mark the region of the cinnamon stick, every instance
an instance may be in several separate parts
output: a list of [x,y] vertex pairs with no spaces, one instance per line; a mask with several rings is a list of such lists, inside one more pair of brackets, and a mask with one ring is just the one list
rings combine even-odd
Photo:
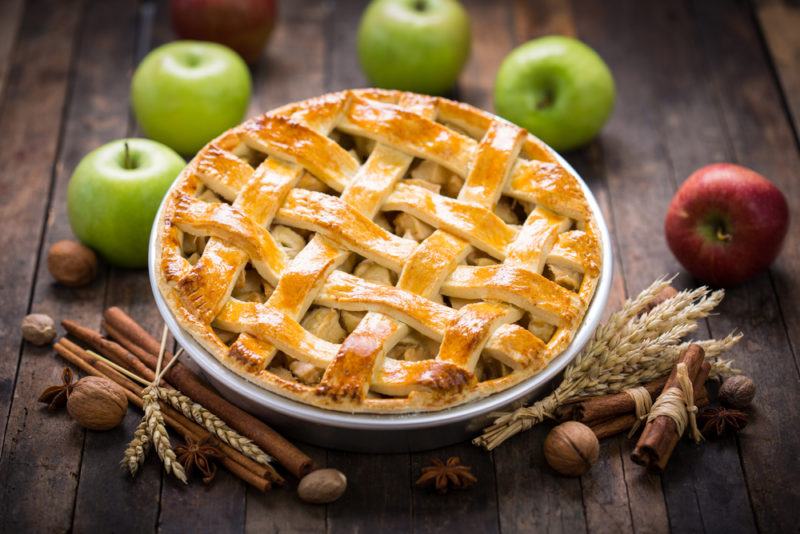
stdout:
[[148,381],[152,381],[155,377],[154,372],[146,366],[137,358],[123,347],[116,343],[103,337],[101,333],[70,320],[63,320],[61,324],[69,334],[82,341],[90,345],[96,350],[117,364],[130,370],[142,378]]
[[[216,415],[241,434],[249,438],[265,451],[270,454],[297,478],[301,478],[313,470],[314,466],[312,459],[260,420],[234,405],[201,382],[193,372],[177,362],[167,373],[166,378],[177,389]],[[136,346],[144,350],[132,351],[149,369],[155,369],[157,356],[161,344],[122,310],[116,306],[106,310],[104,314],[109,334],[126,347]],[[172,359],[172,354],[164,354],[164,365]]]
[[[559,413],[561,417],[579,421],[590,426],[594,422],[606,420],[615,416],[624,415],[635,412],[635,402],[632,397],[623,391],[619,393],[601,396],[597,396],[574,401],[563,406]],[[666,376],[643,385],[653,399],[662,389],[666,380]]]
[[[633,461],[646,467],[651,471],[660,472],[664,470],[671,455],[680,438],[675,422],[669,417],[663,415],[655,418],[647,423],[631,455]],[[679,363],[685,363],[690,381],[695,385],[704,362],[704,352],[701,346],[692,343],[678,359],[664,386],[664,391],[677,386],[677,367]]]
[[[615,415],[604,419],[596,419],[586,424],[593,430],[599,440],[601,439],[629,431],[635,424],[637,420],[635,413],[631,410],[630,412]],[[704,362],[697,379],[693,385],[696,393],[695,398],[695,405],[699,408],[703,408],[709,404],[709,399],[707,390],[705,386],[705,382],[710,371],[710,364]]]
[[[123,387],[128,398],[131,403],[142,409],[143,405],[141,394],[141,388],[104,362],[96,358],[68,340],[63,338],[53,346],[56,351],[62,358],[76,366],[87,374],[111,379]],[[218,441],[219,448],[225,455],[222,459],[223,465],[237,477],[263,491],[269,490],[271,486],[270,479],[274,471],[271,467],[262,465],[248,458],[223,442]],[[201,441],[209,437],[210,433],[203,428],[168,406],[162,405],[162,410],[165,422],[185,438],[190,437],[197,441]],[[276,473],[278,483],[284,482],[281,476]]]
[[678,294],[678,290],[673,287],[674,286],[669,285],[660,291],[655,297],[649,304],[644,311],[647,312],[651,311],[655,307],[672,298]]

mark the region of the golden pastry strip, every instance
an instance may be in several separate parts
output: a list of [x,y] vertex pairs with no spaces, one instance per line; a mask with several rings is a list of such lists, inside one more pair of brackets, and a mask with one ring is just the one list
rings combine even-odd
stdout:
[[578,296],[540,275],[524,269],[502,264],[482,267],[462,266],[457,267],[441,287],[442,294],[465,299],[494,299],[510,303],[529,312],[533,317],[558,326],[570,326],[575,319],[581,306]]
[[468,242],[477,248],[499,259],[505,258],[505,248],[516,238],[516,231],[507,225],[490,210],[476,204],[448,198],[422,187],[400,183],[384,204],[384,209],[391,211],[397,210],[406,212],[433,226],[453,234]]
[[[271,390],[308,403],[348,411],[412,411],[452,405],[505,388],[534,373],[567,346],[592,294],[599,274],[600,255],[594,222],[578,181],[562,167],[548,148],[518,127],[466,105],[432,97],[379,90],[344,91],[280,108],[232,129],[202,150],[180,178],[162,215],[159,285],[182,325],[226,363]],[[346,337],[336,313],[321,307],[300,324],[312,303],[349,313],[367,312]],[[406,347],[412,328],[425,336],[428,349],[387,354],[401,340]],[[374,263],[355,271],[376,283],[339,270],[354,252]],[[402,211],[406,220],[394,223],[398,233],[424,240],[420,243],[387,232],[392,216],[375,218],[379,211]],[[304,238],[283,227],[273,237],[268,230],[273,223],[314,232],[303,249]],[[268,299],[242,287],[262,289],[254,272],[243,272],[249,261],[268,286]],[[502,194],[521,200],[528,215],[522,226],[514,226],[522,217]],[[533,328],[547,343],[522,326],[532,319],[556,326],[549,329]],[[479,382],[474,373],[481,357],[494,358],[507,367],[481,365]],[[240,335],[227,347],[211,327]],[[425,159],[425,166],[412,167],[415,180],[404,180],[415,157]],[[292,249],[290,261],[275,238],[285,246],[288,232]],[[394,279],[384,267],[400,274],[396,287],[384,284]],[[261,162],[259,154],[267,156],[255,171],[246,161]],[[192,256],[185,259],[179,254],[183,242]],[[191,236],[209,236],[204,247]],[[452,297],[454,309],[441,300],[441,295]],[[501,262],[473,253],[473,247]],[[342,195],[327,194],[322,183]],[[361,137],[350,141],[339,132]],[[286,355],[273,363],[277,350]]]
[[415,241],[401,238],[390,233],[373,222],[359,211],[339,198],[316,192],[298,189],[294,189],[287,197],[276,217],[276,222],[315,231],[327,237],[338,244],[396,272],[400,272],[403,263],[418,245]]

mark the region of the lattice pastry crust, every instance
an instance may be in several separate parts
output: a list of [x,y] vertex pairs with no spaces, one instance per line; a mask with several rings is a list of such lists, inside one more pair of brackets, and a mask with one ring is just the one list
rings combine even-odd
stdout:
[[549,148],[520,128],[471,106],[444,99],[392,91],[351,90],[294,103],[252,119],[218,137],[197,154],[170,190],[158,223],[156,272],[159,288],[183,328],[230,369],[270,391],[315,406],[350,412],[392,413],[440,410],[501,391],[537,373],[569,344],[594,293],[600,270],[601,253],[596,224],[577,179],[560,165]]

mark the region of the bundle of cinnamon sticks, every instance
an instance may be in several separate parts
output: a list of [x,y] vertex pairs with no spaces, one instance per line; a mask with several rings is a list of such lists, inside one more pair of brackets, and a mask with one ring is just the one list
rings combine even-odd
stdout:
[[[559,421],[575,420],[583,423],[590,427],[600,439],[628,431],[637,423],[636,405],[632,396],[625,392],[577,399],[564,404],[558,410]],[[710,367],[705,363],[703,367],[704,373],[698,374],[694,383],[696,393],[695,400],[698,407],[706,406],[709,402],[707,391],[704,384],[707,378]],[[654,402],[664,388],[669,378],[664,377],[642,385]],[[678,361],[684,361],[682,356]]]
[[[166,374],[162,383],[179,391],[217,416],[240,434],[250,439],[263,450],[272,456],[289,472],[300,479],[314,469],[313,460],[260,420],[229,402],[208,386],[193,372],[177,361]],[[105,311],[103,325],[111,339],[104,337],[100,332],[68,320],[61,322],[69,335],[85,343],[107,359],[148,381],[153,379],[161,344],[121,309],[113,306]],[[142,408],[142,388],[109,365],[66,338],[62,338],[54,346],[60,356],[88,374],[108,378],[123,386],[131,403]],[[273,484],[283,484],[283,479],[272,467],[259,464],[224,443],[219,443],[223,454],[222,464],[235,475],[254,487],[266,492]],[[185,438],[201,441],[210,435],[207,430],[164,404],[162,408],[166,423]],[[167,352],[164,357],[165,367],[173,356]]]

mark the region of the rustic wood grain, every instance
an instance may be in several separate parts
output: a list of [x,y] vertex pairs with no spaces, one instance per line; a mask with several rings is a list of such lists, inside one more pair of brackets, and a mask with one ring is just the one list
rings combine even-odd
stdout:
[[[653,65],[670,65],[669,69],[653,69],[652,78],[655,99],[662,104],[661,133],[671,168],[670,182],[674,188],[695,169],[711,161],[724,160],[727,144],[725,129],[718,114],[710,81],[705,75],[706,69],[703,55],[696,52],[700,46],[690,12],[683,5],[663,3],[645,13],[641,13],[636,17],[652,29],[653,38],[642,47]],[[704,527],[712,531],[734,530],[744,532],[753,531],[755,527],[735,439],[729,438],[697,447],[687,440],[680,443],[674,455],[682,461],[673,461],[662,479],[672,529],[682,531]],[[685,274],[677,282],[679,287],[694,286],[698,283]],[[685,73],[681,76],[671,75],[675,71]],[[723,502],[719,497],[722,493],[727,497]],[[719,331],[715,334],[721,336],[728,332]],[[705,338],[706,331],[697,335]]]
[[732,6],[715,2],[694,3],[695,24],[707,55],[707,67],[714,85],[730,149],[731,158],[766,175],[785,193],[794,217],[782,254],[767,274],[729,292],[718,316],[710,322],[715,334],[738,326],[745,334],[745,340],[734,353],[738,365],[753,377],[759,388],[759,395],[752,423],[739,439],[743,466],[758,527],[761,531],[781,531],[796,528],[800,515],[800,490],[793,479],[800,470],[800,457],[797,453],[800,437],[795,430],[800,424],[800,414],[791,407],[800,403],[800,378],[797,349],[800,338],[800,317],[797,306],[800,295],[800,222],[796,216],[800,209],[800,159],[789,121],[782,106],[778,86],[767,64],[767,52],[761,45],[749,5],[738,3]]
[[[129,127],[128,114],[129,77],[133,66],[136,26],[138,14],[137,3],[129,2],[120,4],[96,0],[88,4],[75,67],[76,76],[66,123],[64,150],[69,160],[64,163],[63,178],[67,179],[82,155],[104,143],[125,136]],[[141,532],[153,529],[157,520],[161,464],[151,456],[134,480],[119,467],[123,451],[141,417],[139,410],[131,409],[120,427],[108,432],[86,432],[74,512],[73,529],[79,532]],[[54,227],[68,228],[65,210],[66,204],[60,175],[51,210]],[[103,290],[87,309],[92,315],[91,323],[96,325],[103,306],[104,297],[115,285],[106,279]],[[125,502],[126,506],[110,505]]]
[[498,485],[499,520],[501,532],[532,532],[577,533],[586,532],[586,520],[582,505],[581,484],[579,479],[562,477],[548,467],[543,455],[542,444],[549,429],[544,426],[539,426],[515,437],[494,451]]
[[773,66],[783,89],[783,96],[785,100],[794,125],[794,133],[800,143],[800,32],[796,29],[800,27],[800,3],[784,0],[758,0],[756,4],[756,11],[761,27],[763,36],[768,46]]
[[346,474],[348,481],[347,491],[341,499],[327,506],[327,531],[331,533],[370,532],[412,532],[411,497],[411,477],[408,454],[365,454],[328,451],[327,458],[328,466],[337,468]]
[[[265,55],[254,73],[254,93],[249,114],[262,113],[291,101],[315,96],[325,92],[324,76],[326,57],[325,25],[332,11],[332,3],[325,2],[291,1],[280,4],[280,21],[268,45]],[[247,488],[245,531],[250,532],[275,532],[287,529],[297,532],[320,532],[326,528],[326,506],[302,503],[296,496],[297,481],[288,476],[287,487],[274,489],[269,494],[265,495]],[[325,449],[304,444],[299,444],[303,451],[310,455],[318,466],[326,466],[327,456]],[[303,76],[296,76],[297,65],[303,65]]]
[[17,33],[18,27],[22,16],[24,4],[23,0],[0,0],[0,11],[3,15],[0,19],[0,98],[2,98],[9,64],[9,60]]
[[[9,226],[0,239],[0,248],[5,251],[0,260],[0,300],[3,304],[0,344],[0,427],[4,437],[0,467],[0,531],[66,530],[70,527],[83,434],[64,414],[52,414],[42,410],[36,400],[42,386],[60,381],[60,365],[56,364],[48,349],[20,345],[19,322],[29,308],[58,316],[67,308],[61,303],[65,296],[74,298],[76,317],[85,317],[91,302],[96,302],[101,281],[79,291],[55,287],[47,274],[41,275],[43,267],[37,264],[47,205],[54,175],[62,174],[54,164],[61,135],[61,120],[68,88],[76,33],[82,12],[82,3],[60,2],[30,2],[26,7],[10,63],[8,81],[0,114],[0,189],[4,197],[0,209],[0,219]],[[38,265],[41,282],[31,291]],[[68,229],[56,228],[60,236],[68,233]]]
[[[586,525],[589,531],[605,532],[620,529],[631,530],[631,512],[623,466],[622,450],[623,437],[617,437],[603,442],[604,455],[601,462],[582,478],[582,496]],[[605,313],[606,317],[620,306],[626,297],[613,217],[605,173],[603,139],[602,135],[587,147],[565,155],[587,183],[597,199],[611,233],[614,252],[614,272],[609,300]],[[549,0],[516,1],[513,21],[517,43],[545,35],[556,34],[574,36],[576,32],[573,8],[569,2],[553,2]]]

